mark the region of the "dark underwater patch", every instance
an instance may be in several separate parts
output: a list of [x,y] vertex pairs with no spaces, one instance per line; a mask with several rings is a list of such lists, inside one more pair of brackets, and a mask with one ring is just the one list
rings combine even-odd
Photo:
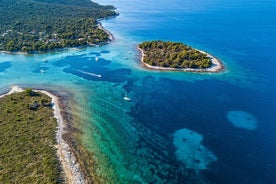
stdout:
[[4,72],[5,71],[12,66],[11,63],[12,62],[2,62],[4,63],[0,63],[0,72]]

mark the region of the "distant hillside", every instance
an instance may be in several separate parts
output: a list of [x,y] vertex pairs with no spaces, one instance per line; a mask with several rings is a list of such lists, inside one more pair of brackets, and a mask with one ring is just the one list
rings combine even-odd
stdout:
[[97,27],[96,22],[97,19],[115,16],[116,14],[113,6],[102,6],[89,0],[1,0],[0,9],[0,50],[5,51],[18,51],[29,52],[53,50],[53,49],[60,48],[78,46],[92,44],[100,44],[109,40],[109,35]]

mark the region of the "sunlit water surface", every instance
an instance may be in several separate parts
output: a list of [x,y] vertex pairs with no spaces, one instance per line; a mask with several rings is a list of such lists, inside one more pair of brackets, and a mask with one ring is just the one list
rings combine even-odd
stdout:
[[[75,110],[74,115],[81,119],[81,128],[83,132],[83,143],[93,155],[97,175],[101,178],[103,183],[222,183],[227,184],[240,183],[245,184],[276,183],[275,173],[276,169],[276,119],[275,115],[276,103],[275,67],[276,35],[276,4],[271,0],[262,1],[218,0],[169,0],[129,1],[97,0],[102,4],[114,4],[120,13],[118,17],[103,21],[103,25],[115,35],[115,41],[105,46],[38,55],[16,55],[0,54],[0,91],[5,93],[11,85],[39,87],[56,90],[63,89],[74,92]],[[142,67],[139,61],[140,57],[135,45],[143,41],[157,39],[179,41],[209,52],[221,59],[227,68],[224,72],[217,74],[209,74],[151,71]],[[49,62],[42,62],[45,58]]]

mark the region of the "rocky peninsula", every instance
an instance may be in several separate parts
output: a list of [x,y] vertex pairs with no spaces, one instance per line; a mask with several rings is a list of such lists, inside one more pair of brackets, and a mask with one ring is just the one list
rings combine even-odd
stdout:
[[[87,182],[86,181],[79,164],[69,144],[63,137],[64,133],[68,133],[68,128],[64,122],[64,118],[61,113],[60,100],[57,96],[47,91],[41,90],[22,89],[17,86],[13,86],[10,92],[7,93],[0,96],[0,100],[3,105],[0,108],[1,115],[0,118],[1,127],[6,130],[0,134],[5,137],[1,141],[9,142],[5,146],[1,148],[1,155],[5,158],[13,157],[16,162],[9,162],[1,163],[8,167],[5,167],[0,174],[0,183],[14,181],[20,183],[24,183],[25,180],[37,182],[56,183],[82,184]],[[22,169],[22,172],[20,168],[24,169],[24,173]],[[14,169],[7,169],[9,168],[16,168]],[[8,136],[7,140],[4,139]]]

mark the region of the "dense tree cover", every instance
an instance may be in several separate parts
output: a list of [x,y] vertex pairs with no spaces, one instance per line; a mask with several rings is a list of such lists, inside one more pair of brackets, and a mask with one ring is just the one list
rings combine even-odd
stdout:
[[57,123],[53,114],[53,110],[50,105],[51,99],[47,96],[41,93],[36,93],[31,90],[19,93],[16,93],[0,98],[0,149],[0,183],[18,183],[22,184],[37,183],[63,183],[64,179],[62,178],[59,160],[57,157],[55,145],[57,144],[56,139],[56,132]]
[[139,48],[142,49],[145,55],[143,59],[144,62],[152,66],[156,66],[174,68],[199,68],[201,69],[210,67],[212,64],[211,60],[207,56],[207,54],[202,53],[182,43],[170,42],[159,41],[161,40],[157,41],[150,41],[144,42],[138,45]]
[[92,2],[89,0],[0,0],[0,50],[5,51],[19,51],[28,52],[52,50],[52,49],[77,46],[92,44],[100,44],[109,41],[109,35],[102,30],[98,28],[96,20],[116,15],[113,6],[102,6]]

